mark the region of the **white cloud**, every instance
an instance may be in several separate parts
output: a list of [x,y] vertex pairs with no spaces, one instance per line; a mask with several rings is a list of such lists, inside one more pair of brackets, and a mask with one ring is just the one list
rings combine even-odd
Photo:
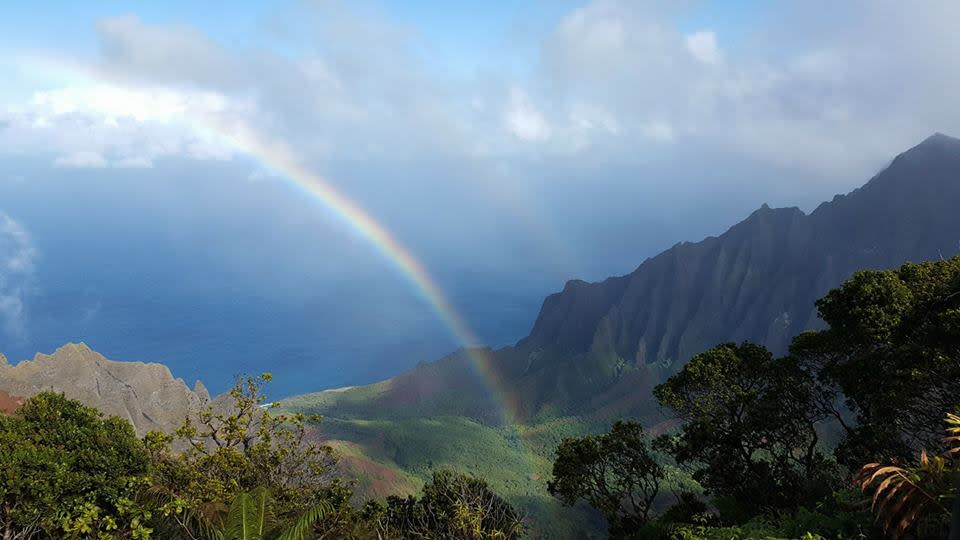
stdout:
[[509,105],[505,118],[506,125],[511,133],[520,140],[528,142],[543,142],[550,138],[551,129],[544,115],[534,107],[526,93],[518,88],[513,88],[511,92]]
[[[672,9],[622,0],[596,0],[573,12],[561,23],[543,49],[548,110],[563,110],[570,104],[585,100],[611,112],[619,125],[620,140],[595,133],[593,141],[625,156],[657,153],[622,141],[673,142],[692,156],[706,149],[738,157],[759,167],[771,166],[789,169],[803,175],[847,181],[869,175],[889,157],[937,130],[960,134],[960,113],[949,96],[960,92],[960,71],[946,67],[960,64],[960,37],[946,22],[960,18],[960,3],[931,0],[912,6],[888,1],[851,3],[824,20],[817,2],[785,4],[758,25],[741,33],[737,50],[721,51],[711,30],[684,35]],[[557,138],[565,131],[555,118],[548,116]]]
[[97,28],[101,41],[102,60],[99,67],[117,76],[164,83],[173,80],[188,80],[202,86],[229,84],[233,83],[237,74],[236,59],[223,50],[194,27],[178,25],[145,25],[137,16],[127,15],[103,19],[98,23]]
[[664,143],[673,141],[675,136],[673,128],[669,123],[662,121],[652,121],[642,125],[640,129],[641,133],[647,138],[654,141]]
[[690,34],[686,36],[686,45],[691,54],[699,61],[708,64],[715,64],[719,62],[721,57],[720,52],[717,46],[715,34],[709,31],[702,31]]
[[54,165],[59,167],[76,168],[103,168],[107,166],[108,162],[100,153],[93,151],[77,151],[69,154],[57,157],[54,161]]
[[62,88],[35,92],[26,103],[0,106],[0,154],[49,153],[55,166],[69,168],[138,168],[151,167],[155,160],[167,157],[188,157],[202,159],[227,159],[235,153],[224,137],[205,127],[204,120],[215,115],[225,116],[249,114],[249,104],[240,99],[230,100],[214,92],[207,91],[128,87],[109,82],[81,81]]
[[180,120],[200,101],[205,108],[213,110],[222,110],[225,101],[220,97],[211,93],[203,93],[191,95],[167,89],[136,89],[104,84],[89,85],[36,92],[29,102],[34,108],[55,116],[74,114],[97,115],[109,124],[115,125],[124,118],[142,122],[158,121],[167,123]]
[[10,338],[21,339],[26,335],[26,301],[33,278],[36,252],[28,233],[19,223],[6,214],[0,213],[0,327]]
[[608,2],[595,2],[587,6],[576,10],[562,20],[557,30],[557,34],[562,39],[576,40],[580,51],[587,55],[604,56],[618,55],[622,53],[626,44],[626,22],[619,12],[618,6],[614,3]]
[[119,168],[151,168],[153,165],[153,161],[151,158],[144,156],[130,156],[126,157],[120,158],[112,162],[112,166]]
[[960,110],[953,106],[960,85],[960,36],[949,22],[960,18],[960,9],[955,2],[924,0],[913,6],[887,1],[850,3],[826,20],[815,2],[788,3],[755,28],[742,30],[738,47],[721,50],[713,30],[683,33],[676,9],[667,4],[595,0],[567,14],[541,41],[535,63],[522,72],[483,73],[474,77],[453,76],[424,61],[422,50],[398,24],[352,13],[345,3],[303,5],[283,30],[282,53],[266,48],[236,51],[187,26],[148,24],[134,17],[109,18],[98,25],[102,54],[85,68],[99,79],[36,93],[28,103],[0,106],[0,153],[49,152],[62,162],[146,167],[165,157],[180,156],[202,159],[230,159],[237,150],[203,125],[207,119],[241,122],[270,139],[285,141],[307,161],[348,160],[520,159],[541,152],[582,161],[584,153],[623,160],[657,156],[665,142],[692,156],[705,149],[737,156],[760,167],[774,166],[834,179],[862,176],[894,153],[935,130],[960,134]]

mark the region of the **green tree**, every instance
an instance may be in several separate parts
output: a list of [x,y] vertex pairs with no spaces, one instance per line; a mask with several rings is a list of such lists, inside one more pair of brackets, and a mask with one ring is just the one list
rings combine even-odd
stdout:
[[816,405],[815,384],[790,358],[777,360],[763,347],[747,343],[739,345],[729,343],[720,345],[695,357],[679,372],[655,388],[655,396],[662,405],[670,408],[683,423],[678,435],[659,438],[657,446],[668,451],[680,465],[689,468],[693,476],[709,494],[736,501],[743,519],[766,511],[790,508],[817,501],[829,494],[836,483],[835,466],[822,452],[816,426],[824,417]]
[[563,439],[558,448],[551,479],[548,483],[548,491],[567,505],[572,505],[582,499],[603,514],[608,522],[611,535],[621,535],[633,530],[650,520],[651,506],[659,491],[664,475],[664,470],[650,450],[647,438],[641,425],[635,422],[616,422],[609,433],[602,435]]
[[[240,377],[225,400],[219,400],[201,413],[196,421],[188,418],[177,432],[177,439],[157,433],[149,434],[146,440],[153,459],[154,492],[161,503],[162,514],[183,532],[195,528],[192,518],[199,514],[210,522],[225,511],[227,505],[245,493],[260,489],[267,490],[284,518],[306,512],[324,502],[345,510],[351,493],[335,472],[336,458],[331,448],[308,440],[307,421],[318,419],[297,415],[270,414],[277,406],[267,404],[263,386],[271,380],[269,373],[256,377]],[[171,442],[185,448],[181,453],[171,450]]]
[[118,418],[103,418],[101,413],[57,393],[43,392],[26,401],[12,416],[0,416],[0,533],[4,539],[30,538],[34,533],[53,538],[149,538],[151,531],[145,524],[150,512],[136,503],[137,495],[147,481],[149,461],[147,452],[128,422]]
[[378,537],[383,538],[439,540],[510,540],[520,538],[523,531],[523,519],[512,506],[491,490],[484,480],[448,471],[439,471],[434,473],[430,482],[425,485],[419,499],[415,497],[388,497],[386,506],[370,501],[364,509],[364,518],[374,523]]
[[[960,257],[942,261],[904,265],[895,270],[858,272],[837,289],[833,290],[817,303],[820,316],[830,327],[824,330],[803,334],[794,340],[791,352],[803,368],[818,379],[824,395],[823,404],[835,406],[834,415],[845,427],[847,437],[838,450],[838,459],[852,466],[868,461],[907,459],[923,447],[935,447],[942,435],[942,410],[953,410],[960,395]],[[853,413],[853,421],[844,421],[844,409]]]

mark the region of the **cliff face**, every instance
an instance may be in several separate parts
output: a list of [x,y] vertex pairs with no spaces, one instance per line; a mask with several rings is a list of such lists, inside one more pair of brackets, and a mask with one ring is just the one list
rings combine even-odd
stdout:
[[152,430],[169,432],[177,428],[187,416],[200,410],[211,399],[202,385],[197,384],[197,391],[191,391],[181,379],[175,379],[165,365],[151,363],[111,361],[82,344],[66,344],[51,355],[37,354],[32,361],[24,361],[12,367],[3,358],[0,362],[0,391],[13,396],[29,397],[45,390],[63,392],[66,396],[98,409],[108,415],[121,417],[130,421],[140,436]]
[[517,344],[522,350],[547,352],[544,356],[591,354],[614,355],[634,365],[674,369],[692,356],[720,342],[748,340],[763,343],[778,353],[784,353],[792,336],[818,325],[814,302],[857,270],[894,267],[908,261],[919,261],[957,254],[960,242],[960,140],[937,134],[900,156],[862,188],[823,204],[808,216],[796,208],[771,209],[765,205],[722,235],[694,243],[682,243],[648,260],[631,274],[597,283],[569,282],[563,291],[547,298],[529,337]]
[[[957,255],[960,243],[960,140],[937,134],[904,153],[861,188],[822,204],[808,215],[796,208],[772,209],[765,205],[719,236],[675,246],[641,264],[633,273],[596,283],[569,281],[562,291],[546,298],[530,334],[515,346],[482,353],[498,381],[498,391],[510,397],[521,421],[541,414],[632,414],[657,419],[650,390],[696,354],[722,342],[747,340],[764,344],[778,354],[784,353],[794,335],[820,325],[814,302],[860,269],[894,268],[908,261],[921,261]],[[423,364],[395,378],[374,394],[384,404],[403,401],[414,416],[465,414],[488,423],[497,407],[464,354],[456,354],[433,364]]]

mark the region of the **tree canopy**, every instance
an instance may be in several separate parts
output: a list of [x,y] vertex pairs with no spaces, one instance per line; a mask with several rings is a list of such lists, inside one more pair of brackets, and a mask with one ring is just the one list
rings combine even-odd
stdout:
[[523,537],[523,518],[513,507],[490,489],[486,482],[478,478],[449,471],[437,471],[423,489],[420,497],[388,497],[385,505],[370,501],[365,509],[366,518],[374,523],[379,538],[439,540],[513,540]]
[[652,504],[658,493],[664,476],[664,470],[650,450],[647,438],[641,425],[635,422],[616,422],[610,432],[606,434],[579,438],[566,438],[559,445],[553,468],[553,478],[548,484],[548,491],[567,505],[572,505],[582,498],[605,515],[612,534],[620,534],[635,529],[649,520]]
[[[154,463],[152,478],[154,492],[160,496],[162,512],[183,529],[190,530],[197,522],[194,516],[215,524],[223,520],[228,506],[236,499],[256,490],[266,490],[276,507],[289,517],[308,511],[325,501],[338,508],[346,508],[351,492],[335,471],[336,457],[331,447],[307,440],[306,416],[271,414],[272,407],[266,404],[265,385],[273,378],[268,373],[257,377],[240,377],[225,399],[202,410],[197,421],[187,418],[174,437],[153,433],[147,439]],[[178,442],[186,450],[173,452],[170,442]]]
[[658,446],[668,451],[678,463],[690,467],[693,476],[709,493],[735,500],[748,513],[791,507],[820,498],[834,486],[834,470],[821,448],[816,425],[823,417],[815,406],[812,381],[789,359],[776,359],[763,347],[747,343],[740,345],[726,343],[696,356],[677,374],[655,389],[654,394],[662,405],[670,408],[683,423],[678,434],[658,439]]
[[851,465],[883,458],[906,458],[923,447],[936,448],[942,437],[944,412],[955,410],[960,394],[960,261],[959,257],[943,261],[904,265],[896,270],[859,272],[816,303],[820,316],[829,325],[827,329],[803,334],[794,340],[790,353],[803,368],[814,375],[835,403],[843,405],[854,417],[837,457]]
[[26,401],[12,416],[0,416],[0,525],[4,538],[26,538],[35,534],[56,538],[84,538],[122,534],[134,538],[147,538],[152,530],[145,525],[151,514],[137,502],[137,495],[149,479],[149,456],[130,424],[118,418],[103,418],[100,412],[56,393],[43,392]]
[[[696,480],[723,522],[730,524],[782,522],[793,514],[808,524],[790,535],[816,530],[828,537],[873,534],[861,519],[872,505],[886,533],[896,537],[914,533],[922,537],[944,534],[947,509],[954,505],[960,450],[960,417],[948,415],[950,449],[938,455],[926,451],[941,446],[946,415],[960,406],[960,259],[904,265],[894,270],[858,272],[815,304],[826,328],[796,336],[786,357],[777,358],[761,345],[724,343],[694,357],[653,393],[666,412],[680,421],[679,429],[658,438],[653,444]],[[601,449],[597,442],[616,435],[617,427],[610,434],[562,442],[558,448],[551,491],[566,503],[582,496],[614,524],[619,517],[610,511],[630,502],[625,492],[606,498],[587,496],[599,475],[581,463],[621,463],[602,472],[606,477],[620,479],[633,474],[623,463],[646,443]],[[684,493],[674,511],[666,512],[670,520],[700,518],[705,508],[693,494]],[[652,537],[711,537],[671,525]],[[860,488],[874,496],[869,505],[855,505]],[[741,531],[715,529],[720,537],[741,537]],[[858,473],[857,490],[848,478]],[[762,535],[788,535],[766,529]]]

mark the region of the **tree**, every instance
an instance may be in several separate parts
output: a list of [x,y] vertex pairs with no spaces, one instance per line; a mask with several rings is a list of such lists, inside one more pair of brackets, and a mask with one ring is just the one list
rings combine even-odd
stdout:
[[747,343],[740,345],[726,343],[697,355],[676,374],[655,389],[654,394],[662,406],[669,407],[683,424],[678,435],[663,437],[657,441],[657,446],[668,451],[680,465],[691,469],[693,477],[711,494],[737,501],[744,518],[772,510],[792,508],[804,503],[817,501],[830,492],[836,481],[835,467],[822,452],[816,426],[825,417],[817,407],[813,381],[789,359],[775,360],[770,352],[761,346]]
[[5,540],[30,537],[35,533],[54,538],[149,538],[151,530],[144,525],[150,513],[136,502],[137,494],[148,480],[148,454],[128,422],[117,418],[103,418],[100,412],[57,393],[43,392],[28,400],[10,417],[0,416],[0,532]]
[[665,471],[650,451],[647,438],[641,425],[635,422],[616,422],[609,434],[563,439],[557,450],[557,457],[553,466],[553,477],[548,484],[548,491],[567,505],[572,505],[582,498],[606,517],[612,535],[625,534],[650,520],[651,505],[658,493]]
[[480,479],[447,471],[434,472],[431,482],[424,486],[420,499],[410,496],[404,498],[393,496],[388,498],[386,506],[373,502],[368,503],[364,510],[364,518],[375,523],[377,535],[381,538],[440,540],[510,540],[520,538],[523,531],[523,520],[513,507],[490,489],[486,482]]
[[905,265],[896,270],[859,272],[816,303],[820,316],[830,327],[825,330],[803,334],[794,340],[790,353],[806,371],[815,375],[827,398],[824,403],[844,404],[855,418],[855,422],[843,422],[842,411],[833,415],[845,426],[846,438],[838,450],[838,459],[852,466],[867,461],[908,459],[922,448],[937,445],[941,436],[942,411],[954,409],[960,394],[960,256],[949,260]]
[[268,373],[257,377],[240,377],[228,394],[229,399],[212,405],[200,414],[196,422],[188,418],[177,432],[178,442],[187,448],[181,453],[170,450],[171,437],[156,433],[149,434],[146,440],[154,461],[154,492],[160,500],[162,513],[183,532],[191,530],[196,512],[209,521],[226,510],[226,505],[252,490],[265,489],[282,513],[281,518],[301,514],[325,501],[337,508],[346,508],[351,493],[334,472],[336,459],[331,447],[308,441],[306,421],[317,419],[299,415],[270,414],[277,408],[266,404],[264,385],[272,379]]

